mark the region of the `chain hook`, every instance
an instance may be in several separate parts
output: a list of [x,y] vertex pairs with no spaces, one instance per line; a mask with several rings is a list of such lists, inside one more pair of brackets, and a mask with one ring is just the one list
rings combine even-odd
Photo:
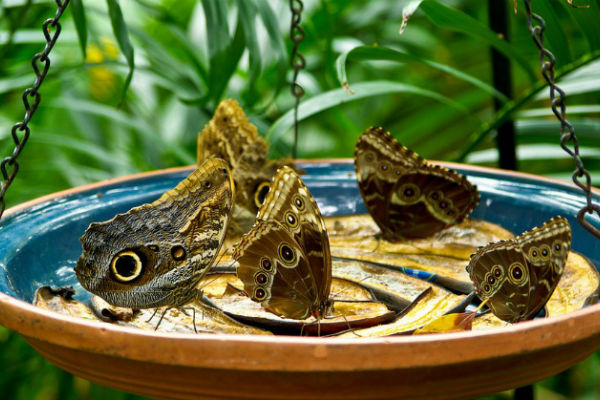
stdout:
[[[597,213],[600,217],[600,206],[593,203],[592,194],[592,184],[590,174],[585,168],[579,152],[578,142],[573,125],[566,119],[566,111],[565,92],[555,84],[555,73],[554,68],[556,60],[552,53],[544,47],[544,40],[543,35],[546,25],[544,19],[540,16],[532,12],[531,4],[531,0],[524,0],[527,14],[527,24],[533,40],[540,53],[541,74],[549,86],[550,90],[551,107],[554,114],[560,122],[560,144],[563,149],[574,161],[576,167],[572,175],[572,180],[584,193],[586,197],[586,204],[578,211],[577,218],[579,224],[597,238],[600,239],[600,230],[585,219],[585,215]],[[585,177],[585,182],[581,182],[581,177]]]
[[[38,108],[41,98],[39,89],[47,74],[50,66],[50,60],[49,55],[56,42],[61,31],[61,26],[59,20],[71,0],[55,0],[57,6],[57,10],[54,18],[47,19],[42,26],[43,33],[46,43],[42,52],[35,54],[32,60],[32,68],[36,77],[33,86],[27,89],[23,92],[22,99],[25,110],[25,115],[22,121],[15,124],[11,130],[11,135],[15,146],[11,155],[4,158],[0,164],[0,169],[2,181],[0,183],[0,219],[5,211],[5,194],[13,181],[19,169],[18,158],[22,151],[30,135],[30,129],[28,124]],[[42,70],[39,69],[38,62],[44,63]],[[52,35],[50,27],[54,28],[54,32]],[[20,138],[19,132],[24,132]]]
[[291,85],[291,92],[295,99],[294,110],[294,139],[292,151],[292,158],[297,159],[298,127],[298,111],[300,99],[304,94],[304,90],[297,82],[298,77],[300,70],[305,68],[306,64],[304,56],[300,53],[298,48],[300,43],[305,38],[305,33],[300,24],[304,5],[301,0],[290,0],[289,4],[292,15],[291,20],[290,33],[290,37],[293,43],[290,59],[290,63],[293,70],[293,75]]

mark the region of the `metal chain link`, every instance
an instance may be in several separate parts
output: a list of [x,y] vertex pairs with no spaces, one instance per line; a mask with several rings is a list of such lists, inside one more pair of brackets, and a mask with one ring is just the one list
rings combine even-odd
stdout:
[[589,221],[585,219],[585,214],[594,214],[595,211],[600,217],[600,206],[593,203],[592,199],[591,182],[591,178],[589,172],[585,168],[579,152],[578,142],[573,125],[567,120],[566,115],[565,92],[555,84],[555,73],[554,69],[556,61],[552,53],[544,47],[544,42],[543,35],[546,25],[542,17],[532,12],[531,5],[531,0],[524,0],[527,14],[527,23],[534,42],[540,53],[541,72],[550,89],[551,109],[561,124],[560,135],[561,133],[560,144],[564,151],[572,157],[575,163],[575,170],[572,176],[573,182],[585,193],[586,199],[586,205],[581,208],[577,215],[578,222],[593,235],[600,239],[600,230],[592,225]]
[[42,52],[35,54],[32,60],[32,67],[36,76],[33,86],[27,89],[23,93],[22,98],[25,109],[25,115],[22,121],[17,123],[12,127],[11,134],[15,146],[11,155],[4,158],[0,164],[0,169],[3,179],[0,183],[0,219],[5,211],[5,196],[6,192],[12,183],[19,169],[19,165],[17,160],[23,149],[30,135],[30,129],[28,124],[35,113],[41,100],[39,89],[47,74],[50,66],[50,60],[49,55],[57,40],[61,31],[61,26],[59,20],[68,5],[70,0],[55,0],[57,6],[57,10],[54,18],[47,19],[42,25],[42,29],[46,44]]
[[290,0],[289,3],[292,15],[290,31],[290,35],[293,45],[290,58],[290,62],[293,69],[293,75],[291,85],[291,90],[292,94],[295,98],[294,113],[294,141],[292,151],[292,156],[295,160],[297,157],[298,127],[298,111],[300,99],[304,94],[304,90],[297,82],[297,80],[300,70],[305,68],[306,63],[304,56],[298,51],[299,43],[305,38],[305,33],[303,29],[300,25],[301,21],[301,15],[304,6],[302,0]]

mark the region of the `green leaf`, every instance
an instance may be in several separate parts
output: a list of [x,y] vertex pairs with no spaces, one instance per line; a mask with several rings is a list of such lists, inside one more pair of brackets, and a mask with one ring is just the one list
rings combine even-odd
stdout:
[[134,50],[129,39],[127,27],[123,17],[121,9],[117,0],[106,0],[107,2],[109,14],[113,31],[118,44],[126,59],[129,67],[129,71],[124,84],[121,97],[120,104],[124,103],[125,96],[132,80],[135,67],[134,56]]
[[405,52],[384,47],[364,46],[359,46],[341,54],[336,61],[336,65],[338,78],[343,87],[350,90],[347,80],[346,66],[348,59],[365,61],[374,60],[381,60],[401,62],[413,62],[423,64],[448,74],[464,81],[468,82],[504,102],[508,101],[508,98],[488,84],[470,75],[444,64],[439,63],[418,55]]
[[258,97],[256,93],[256,82],[259,76],[262,67],[260,49],[257,38],[256,23],[257,10],[255,5],[252,1],[244,0],[237,0],[239,15],[239,21],[242,27],[244,33],[246,44],[248,48],[249,64],[249,68],[247,96],[246,104],[251,104]]
[[278,93],[281,87],[286,84],[286,76],[289,66],[289,62],[286,47],[281,34],[279,26],[279,21],[273,11],[267,0],[257,0],[256,3],[259,15],[268,34],[271,48],[274,49],[278,62],[278,76],[277,85],[274,91]]
[[399,35],[403,33],[407,26],[408,21],[412,15],[419,7],[423,0],[412,0],[405,5],[402,11],[402,15],[403,17],[401,26],[399,31]]
[[[567,110],[568,112],[568,116],[574,115],[595,114],[600,114],[600,105],[569,105]],[[550,107],[546,108],[530,109],[517,113],[517,118],[526,118],[549,117],[554,117],[554,114]]]
[[568,36],[562,28],[562,22],[558,14],[560,12],[567,13],[562,2],[550,1],[539,1],[535,6],[535,12],[543,17],[546,22],[546,28],[544,31],[544,41],[548,49],[552,52],[556,59],[559,66],[566,64],[572,60],[571,52],[568,40]]
[[205,12],[208,48],[209,52],[209,97],[213,100],[215,108],[220,99],[241,57],[244,47],[244,41],[243,32],[239,22],[233,40],[229,32],[226,1],[218,0],[202,0],[202,4]]
[[52,103],[47,105],[47,107],[65,108],[72,112],[88,113],[108,120],[124,127],[131,128],[141,136],[150,141],[156,142],[159,147],[164,149],[174,155],[184,164],[193,164],[196,160],[188,154],[176,144],[166,141],[160,133],[150,125],[146,119],[138,116],[131,116],[121,110],[99,103],[82,99],[77,99],[69,97],[56,97]]
[[87,36],[87,24],[85,10],[81,0],[71,0],[71,9],[74,22],[79,40],[80,45],[82,53],[84,59],[86,58]]
[[568,10],[578,24],[582,32],[585,36],[590,50],[592,51],[600,48],[600,34],[598,34],[598,21],[600,21],[600,0],[590,0],[589,2],[592,6],[586,9],[572,8],[574,7],[567,7]]
[[441,27],[454,30],[470,36],[477,40],[485,41],[509,58],[519,64],[528,75],[531,81],[535,82],[537,78],[527,59],[516,50],[511,44],[500,38],[484,24],[459,10],[440,3],[435,0],[425,0],[420,4],[420,8],[433,23]]
[[[469,112],[460,104],[444,96],[432,91],[411,85],[390,81],[373,81],[358,83],[353,85],[355,93],[350,95],[345,89],[336,89],[316,95],[302,102],[299,107],[298,114],[298,120],[301,121],[313,115],[348,102],[354,101],[369,97],[395,93],[413,94],[430,98],[452,107],[465,115],[470,117]],[[267,140],[276,143],[293,125],[293,110],[290,110],[273,123],[266,135]]]
[[[514,114],[543,90],[548,88],[545,82],[539,82],[534,85],[526,92],[518,98],[506,104],[496,115],[493,121],[482,124],[480,128],[466,139],[468,143],[464,149],[455,161],[462,162],[470,152],[472,152],[486,137],[503,123],[511,118]],[[600,50],[591,54],[587,54],[575,61],[558,70],[555,75],[557,82],[566,75],[586,66],[592,63],[600,58]]]
[[[181,98],[199,98],[203,99],[202,104],[206,103],[207,89],[204,85],[205,82],[201,80],[204,76],[197,68],[193,68],[189,65],[182,62],[171,55],[159,42],[155,40],[143,30],[132,27],[131,32],[137,39],[141,41],[144,48],[146,57],[150,64],[148,68],[153,80],[159,85],[164,87],[175,93]],[[147,68],[142,67],[137,69],[142,76]],[[192,66],[197,67],[196,63],[192,62]],[[185,52],[192,51],[186,48]]]

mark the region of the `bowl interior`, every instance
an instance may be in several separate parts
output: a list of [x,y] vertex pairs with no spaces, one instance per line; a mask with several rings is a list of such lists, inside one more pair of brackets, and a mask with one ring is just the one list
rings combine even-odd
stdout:
[[[89,295],[79,285],[72,270],[81,252],[79,238],[91,222],[104,221],[135,206],[155,200],[164,192],[172,188],[192,171],[187,169],[159,172],[140,177],[122,180],[67,194],[11,214],[0,222],[0,291],[19,299],[30,302],[36,289],[43,285],[61,286],[74,285],[79,300],[86,300]],[[458,171],[466,175],[478,188],[481,194],[481,202],[470,217],[496,223],[516,233],[540,224],[553,216],[561,215],[569,219],[573,233],[573,250],[587,256],[597,268],[600,264],[600,242],[578,225],[576,218],[577,211],[585,204],[585,199],[580,190],[574,186],[541,178],[495,170],[467,167],[463,168],[457,167]],[[322,162],[303,163],[298,166],[306,172],[302,176],[317,201],[324,216],[353,214],[366,212],[356,183],[352,161],[334,163]],[[600,227],[600,220],[595,214],[591,220],[595,226]],[[596,193],[593,200],[600,201]]]

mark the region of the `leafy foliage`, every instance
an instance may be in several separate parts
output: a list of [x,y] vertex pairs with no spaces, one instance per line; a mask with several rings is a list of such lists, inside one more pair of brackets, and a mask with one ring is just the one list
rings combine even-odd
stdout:
[[[64,17],[62,34],[52,54],[52,67],[42,89],[42,103],[31,124],[33,133],[21,158],[20,173],[8,194],[9,205],[69,187],[139,171],[195,163],[195,138],[220,100],[229,96],[239,100],[261,132],[270,140],[273,155],[290,154],[293,99],[289,92],[289,13],[286,2],[261,0],[151,0],[105,1],[74,0]],[[520,3],[517,16],[511,12],[510,42],[499,37],[488,28],[486,2],[423,0],[320,0],[306,0],[303,24],[307,34],[299,49],[307,57],[307,67],[299,76],[306,93],[300,108],[300,157],[351,157],[356,138],[367,126],[382,125],[402,142],[428,158],[454,160],[496,166],[495,129],[506,120],[516,121],[519,166],[527,172],[569,178],[574,163],[558,147],[559,125],[549,110],[548,94],[539,74],[539,58],[526,27],[525,12]],[[584,161],[597,185],[600,178],[600,40],[600,0],[587,0],[588,8],[573,8],[563,0],[533,1],[533,8],[547,20],[546,44],[557,57],[557,76],[568,95],[568,116],[576,128]],[[0,150],[6,156],[13,150],[9,127],[22,117],[21,91],[34,81],[29,60],[43,45],[40,23],[55,13],[53,0],[4,0],[0,2],[0,122]],[[101,398],[107,392],[51,367],[10,332],[1,329],[2,365],[15,365],[3,371],[1,387],[12,399],[42,396],[50,398]],[[540,393],[557,392],[569,397],[597,396],[599,389],[591,384],[600,373],[597,358],[591,358],[576,368],[538,386]],[[510,58],[514,74],[514,99],[507,99],[490,85],[490,45]],[[492,99],[500,99],[504,108],[495,113]]]

